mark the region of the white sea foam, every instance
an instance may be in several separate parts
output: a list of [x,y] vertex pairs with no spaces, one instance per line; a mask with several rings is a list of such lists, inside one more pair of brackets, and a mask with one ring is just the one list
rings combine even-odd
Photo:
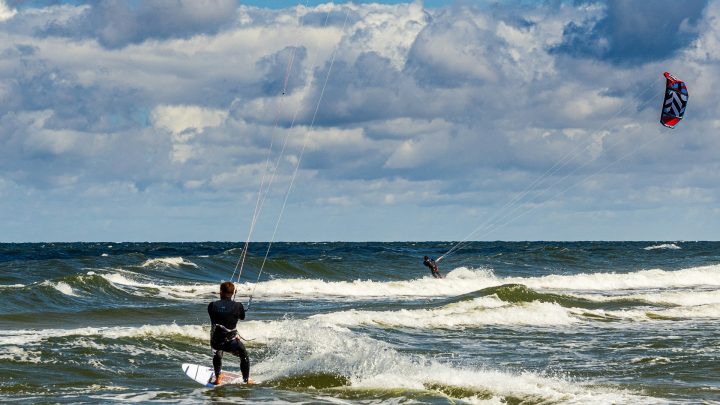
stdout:
[[676,307],[667,309],[646,311],[645,316],[649,318],[658,317],[665,317],[675,319],[692,319],[705,318],[716,319],[720,318],[720,304],[704,304],[706,305],[701,305],[682,307]]
[[705,319],[709,320],[720,319],[720,304],[707,304],[694,306],[665,308],[667,309],[655,308],[636,308],[623,310],[581,309],[570,308],[577,316],[584,316],[592,319],[621,320],[635,322],[661,322],[670,320],[674,321],[685,320],[700,320]]
[[[678,305],[694,305],[720,303],[720,295],[707,289],[720,286],[720,266],[706,266],[673,271],[655,269],[626,273],[587,273],[571,275],[551,275],[539,277],[497,277],[488,269],[471,269],[463,267],[452,270],[445,279],[439,280],[429,277],[400,281],[376,281],[370,280],[338,281],[328,281],[317,279],[275,279],[258,283],[242,283],[236,285],[238,297],[247,296],[253,293],[256,299],[271,300],[301,298],[318,298],[344,300],[372,299],[378,297],[390,298],[423,297],[446,297],[455,296],[505,284],[522,284],[532,289],[557,291],[599,301],[628,297],[646,300],[650,303]],[[191,301],[204,301],[217,296],[218,284],[165,284],[144,275],[118,269],[113,272],[100,275],[120,289],[139,296],[158,296],[169,299]],[[672,289],[687,289],[684,291],[668,291]]]
[[637,364],[638,363],[665,364],[667,364],[671,362],[669,358],[660,356],[655,356],[653,357],[636,357],[631,360],[631,363]]
[[[657,403],[657,399],[642,396],[626,391],[592,387],[555,377],[542,376],[531,372],[514,372],[464,366],[453,366],[419,355],[402,354],[389,344],[375,340],[330,323],[325,319],[308,319],[304,320],[260,321],[243,322],[239,331],[247,338],[256,339],[249,343],[250,347],[259,343],[267,344],[268,356],[253,365],[253,376],[262,381],[312,373],[333,373],[348,377],[351,385],[349,389],[397,389],[440,390],[459,387],[467,391],[478,391],[463,399],[472,402],[490,393],[495,401],[502,401],[508,397],[532,399],[539,402],[592,403]],[[53,329],[37,331],[24,329],[0,331],[0,351],[16,361],[34,361],[38,359],[33,350],[52,337],[56,346],[61,344],[58,339],[67,338],[64,344],[73,347],[90,347],[103,350],[104,344],[98,343],[95,339],[152,338],[177,339],[186,337],[197,341],[198,346],[205,346],[208,336],[208,326],[167,324],[135,327],[91,327],[72,329]],[[143,349],[144,343],[112,345],[113,350],[134,355],[157,354],[155,348]],[[189,353],[173,352],[173,358],[186,357]]]
[[54,288],[58,291],[65,295],[70,296],[77,297],[78,295],[69,284],[61,281],[57,282],[46,280],[39,284],[46,286],[50,286]]
[[[720,286],[720,266],[715,265],[670,271],[656,269],[625,273],[587,273],[571,275],[551,275],[539,277],[497,277],[488,269],[471,269],[463,267],[452,270],[445,279],[439,280],[429,277],[411,280],[382,282],[369,280],[341,281],[327,281],[315,279],[277,279],[259,283],[255,292],[256,296],[269,298],[286,296],[291,297],[305,296],[334,298],[413,297],[455,296],[503,284],[522,284],[534,289],[543,289],[573,291],[599,291],[620,292],[624,290],[645,289],[655,289],[703,286]],[[238,284],[239,293],[246,294],[253,290],[254,283]]]
[[646,300],[646,301],[663,304],[672,304],[682,306],[694,306],[708,304],[720,304],[720,291],[715,290],[713,291],[701,291],[693,292],[689,291],[669,292],[665,292],[654,294],[650,294],[640,295],[639,297]]
[[311,373],[332,373],[349,377],[351,389],[380,389],[441,390],[459,387],[466,391],[477,391],[462,400],[473,401],[490,393],[494,402],[502,402],[509,397],[525,399],[535,402],[594,403],[657,403],[657,399],[640,396],[626,391],[589,387],[559,378],[541,376],[530,372],[506,372],[485,368],[453,366],[419,355],[402,354],[388,344],[344,330],[329,327],[317,319],[301,321],[285,321],[275,338],[270,341],[270,356],[253,367],[253,373],[261,381]]
[[615,301],[621,299],[632,299],[645,301],[649,304],[658,305],[694,306],[708,304],[720,304],[720,290],[708,290],[706,291],[664,291],[642,294],[620,294],[609,296],[600,296],[596,294],[591,295],[587,294],[580,294],[574,295],[580,298],[600,302]]
[[198,267],[194,262],[185,260],[183,257],[165,257],[167,258],[162,258],[148,259],[140,266],[144,267],[157,266],[167,266],[178,267],[182,265],[187,266]]
[[71,329],[51,329],[35,330],[31,329],[9,330],[0,330],[0,346],[18,346],[25,347],[37,344],[49,338],[75,337],[78,344],[88,347],[97,347],[81,342],[81,337],[99,337],[113,339],[140,337],[175,337],[179,336],[205,340],[208,338],[209,327],[197,325],[185,325],[167,324],[165,325],[147,325],[136,327],[90,327]]
[[15,362],[28,363],[40,363],[41,359],[41,355],[40,351],[28,350],[22,347],[10,345],[4,345],[0,351],[0,360],[7,360]]
[[[327,281],[315,279],[278,279],[257,283],[244,283],[236,284],[238,296],[247,296],[254,292],[256,298],[276,299],[316,297],[343,299],[369,299],[379,297],[419,297],[452,296],[499,284],[498,280],[488,271],[484,270],[468,271],[475,279],[474,286],[468,286],[459,281],[468,274],[454,272],[447,280],[438,280],[428,277],[414,280],[383,282],[368,280],[342,281]],[[153,280],[148,280],[146,275],[133,273],[120,269],[115,269],[115,271],[99,275],[118,287],[136,295],[146,296],[150,295],[179,300],[206,300],[218,294],[218,284],[162,284]],[[139,289],[151,289],[154,291],[143,291]],[[88,271],[87,275],[96,274]]]
[[[144,391],[140,393],[135,392],[89,395],[89,397],[101,403],[121,402],[130,403],[142,403],[151,402],[156,399],[160,398],[162,402],[167,402],[167,396],[174,396],[177,392],[165,391]],[[198,400],[194,398],[190,399],[177,399],[173,398],[172,402],[180,404],[190,404],[197,403]]]
[[[418,279],[401,281],[389,281],[385,282],[359,279],[352,281],[327,281],[316,279],[277,279],[258,283],[255,292],[258,296],[273,297],[294,297],[303,296],[337,298],[346,298],[403,297],[422,297],[453,296],[500,284],[498,280],[490,270],[470,270],[463,268],[450,272],[446,279],[438,280],[429,276]],[[253,290],[254,283],[239,284],[239,293],[248,293]]]
[[[138,276],[132,276],[126,272],[127,276],[119,273],[108,273],[100,275],[105,279],[117,287],[125,290],[130,287],[129,292],[137,295],[146,296],[158,296],[164,298],[180,300],[206,300],[213,295],[217,295],[218,285],[214,284],[207,284],[167,285],[159,284],[148,281],[142,281],[136,280],[130,277],[140,277]],[[154,291],[139,291],[136,289],[151,289]]]
[[664,244],[649,246],[644,248],[644,250],[678,250],[682,248],[673,243],[669,243],[671,244]]
[[667,320],[708,319],[720,318],[720,304],[712,304],[667,308],[649,308],[621,310],[587,309],[562,306],[558,304],[538,301],[515,303],[508,303],[491,296],[446,305],[438,308],[389,311],[375,311],[351,310],[314,315],[309,318],[330,326],[351,327],[365,325],[391,328],[446,329],[461,329],[469,327],[480,327],[489,325],[526,326],[548,326],[559,327],[582,323],[592,322],[598,319],[637,322],[655,322]]
[[26,286],[23,284],[13,284],[11,285],[0,285],[0,289],[3,288],[21,288]]
[[612,291],[634,289],[653,289],[700,286],[720,286],[720,265],[713,265],[673,271],[668,271],[656,269],[639,271],[630,273],[587,273],[572,275],[550,275],[541,277],[521,278],[507,278],[503,279],[505,283],[516,283],[523,284],[531,288],[537,288],[563,290],[587,290]]
[[388,311],[361,311],[353,310],[316,315],[310,317],[319,321],[345,326],[370,325],[392,327],[449,329],[489,325],[522,325],[547,326],[568,325],[579,321],[572,311],[555,303],[531,302],[518,304],[505,302],[493,297],[483,297],[475,299],[447,305],[439,308],[429,309]]

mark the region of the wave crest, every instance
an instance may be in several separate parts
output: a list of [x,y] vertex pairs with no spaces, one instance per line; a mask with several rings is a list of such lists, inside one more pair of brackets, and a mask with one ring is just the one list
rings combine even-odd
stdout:
[[644,250],[679,250],[682,248],[677,245],[673,243],[669,243],[671,244],[665,244],[655,245],[649,246],[644,248]]
[[189,266],[197,268],[197,265],[191,261],[187,261],[182,257],[167,257],[163,258],[159,258],[149,259],[144,262],[140,267],[153,267],[162,266],[169,267]]

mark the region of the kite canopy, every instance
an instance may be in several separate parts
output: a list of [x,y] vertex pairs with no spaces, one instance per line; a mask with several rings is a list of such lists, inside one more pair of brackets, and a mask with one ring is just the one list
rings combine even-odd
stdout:
[[684,82],[676,78],[667,72],[663,72],[666,79],[666,89],[660,121],[665,127],[674,128],[680,121],[684,115],[688,99],[688,93],[687,88]]

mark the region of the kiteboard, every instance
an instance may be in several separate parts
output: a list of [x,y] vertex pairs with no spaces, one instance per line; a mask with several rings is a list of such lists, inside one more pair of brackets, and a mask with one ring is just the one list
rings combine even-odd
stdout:
[[[241,373],[226,371],[223,372],[224,378],[221,384],[217,385],[210,383],[215,380],[214,371],[212,368],[207,367],[194,364],[184,363],[186,364],[182,364],[182,368],[186,375],[195,381],[208,388],[212,388],[230,384],[244,384]],[[254,380],[250,380],[247,384],[255,384]]]

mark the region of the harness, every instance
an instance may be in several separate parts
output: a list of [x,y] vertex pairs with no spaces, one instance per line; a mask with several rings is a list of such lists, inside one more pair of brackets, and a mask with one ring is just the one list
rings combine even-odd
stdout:
[[229,341],[236,339],[238,335],[237,333],[237,329],[229,329],[224,326],[220,324],[212,324],[210,331],[210,336],[211,342],[213,346],[219,346]]

